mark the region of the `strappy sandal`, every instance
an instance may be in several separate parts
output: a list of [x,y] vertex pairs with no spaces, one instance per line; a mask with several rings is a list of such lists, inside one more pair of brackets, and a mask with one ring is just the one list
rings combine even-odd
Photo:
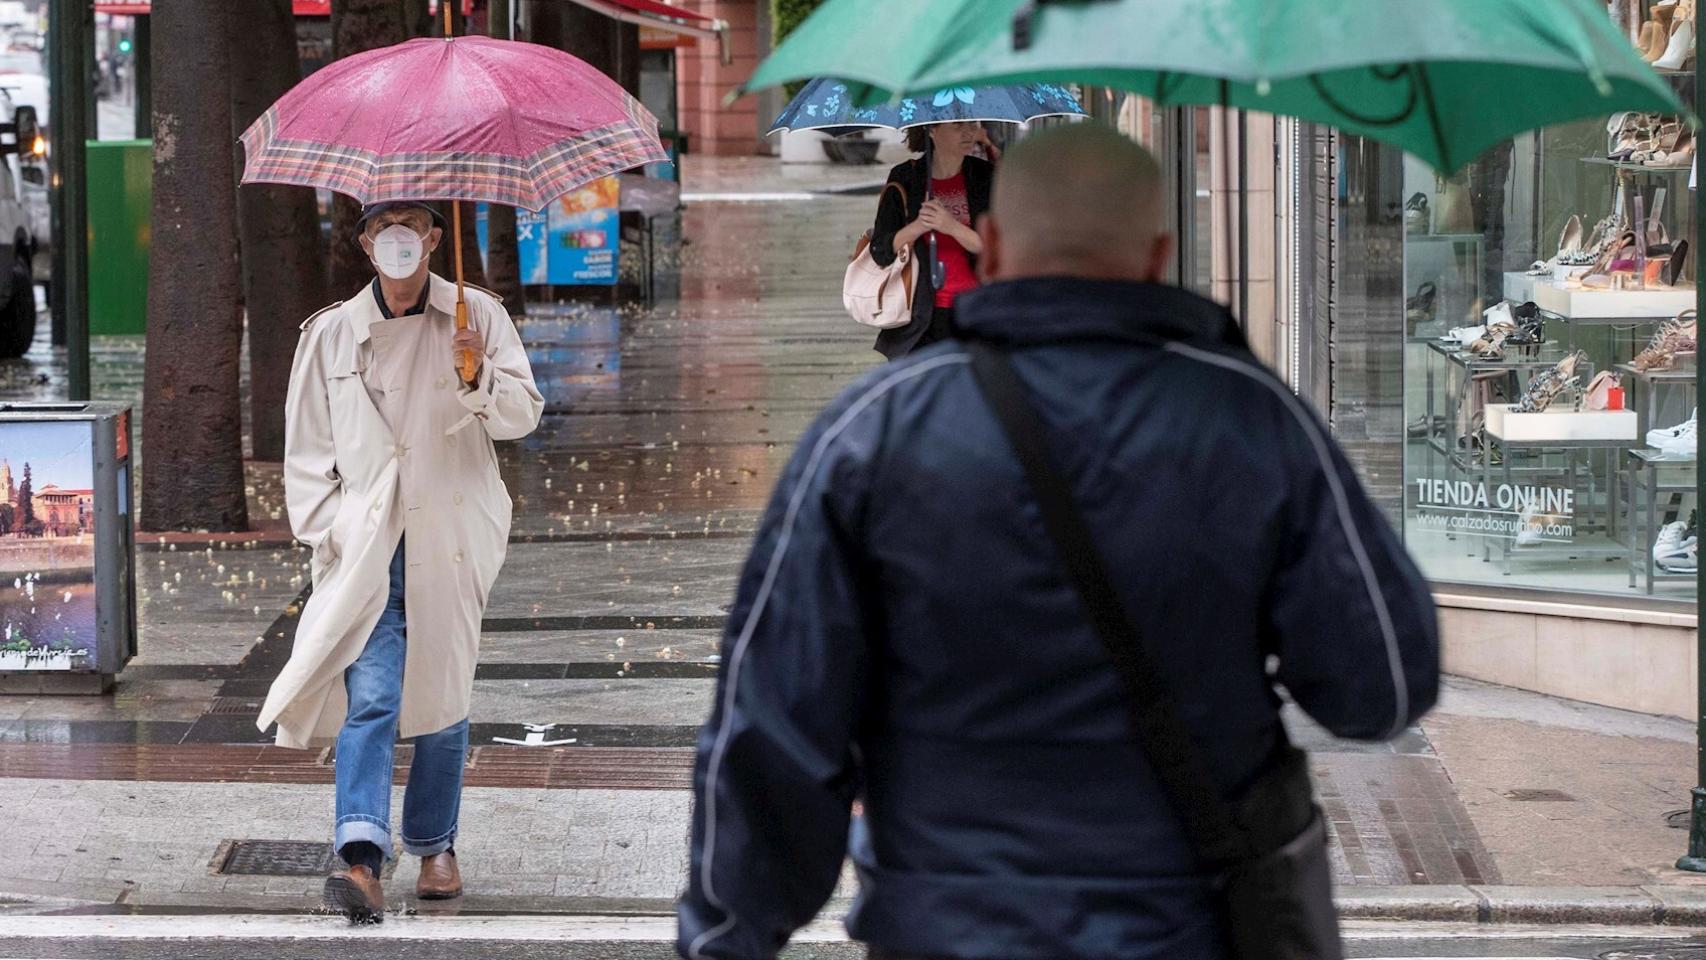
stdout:
[[1512,317],[1518,327],[1506,337],[1506,344],[1513,346],[1532,346],[1544,343],[1544,320],[1536,303],[1528,302],[1512,308]]
[[1685,167],[1692,163],[1696,145],[1695,138],[1692,130],[1683,126],[1669,145],[1654,152],[1645,162],[1652,167],[1675,168]]
[[1411,196],[1404,206],[1404,220],[1406,232],[1410,234],[1427,234],[1431,232],[1431,217],[1429,207],[1429,199],[1425,193],[1417,192]]
[[1632,254],[1636,245],[1636,239],[1633,231],[1625,231],[1617,240],[1606,247],[1593,267],[1581,280],[1583,287],[1598,288],[1608,288],[1613,286],[1613,273],[1626,272],[1633,268],[1618,269],[1626,261],[1632,261]]
[[1608,124],[1608,142],[1607,159],[1616,162],[1627,162],[1638,152],[1644,149],[1651,149],[1652,132],[1650,119],[1646,114],[1626,112],[1614,116]]
[[1585,370],[1588,360],[1586,351],[1577,350],[1564,358],[1555,366],[1536,375],[1530,382],[1517,407],[1517,413],[1545,413],[1565,392],[1579,388],[1580,374]]
[[1645,349],[1633,359],[1632,365],[1641,372],[1668,369],[1674,365],[1678,356],[1697,352],[1697,312],[1690,308],[1666,323],[1654,336]]
[[1478,356],[1485,360],[1495,361],[1503,358],[1503,348],[1506,343],[1519,329],[1516,324],[1501,320],[1490,324],[1483,335],[1468,346],[1469,352]]
[[1406,300],[1406,315],[1413,326],[1434,321],[1436,313],[1437,285],[1429,280],[1418,287],[1415,294]]

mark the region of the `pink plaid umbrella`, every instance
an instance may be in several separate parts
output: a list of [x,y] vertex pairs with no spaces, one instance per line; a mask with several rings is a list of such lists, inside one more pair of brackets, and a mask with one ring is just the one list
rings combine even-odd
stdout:
[[670,158],[657,137],[657,119],[613,81],[570,54],[535,44],[475,37],[418,39],[342,59],[314,73],[278,101],[244,133],[245,183],[266,182],[329,188],[366,204],[389,200],[472,200],[540,210],[550,201],[600,177]]
[[[246,157],[243,183],[263,182],[329,188],[365,204],[390,200],[483,201],[535,210],[589,182],[637,166],[671,159],[657,137],[657,119],[613,81],[570,54],[538,45],[480,37],[423,38],[345,58],[315,72],[268,109],[242,136]],[[456,327],[465,330],[460,204],[453,204],[453,240],[458,298]],[[464,351],[460,361],[465,379],[472,377],[478,361]]]

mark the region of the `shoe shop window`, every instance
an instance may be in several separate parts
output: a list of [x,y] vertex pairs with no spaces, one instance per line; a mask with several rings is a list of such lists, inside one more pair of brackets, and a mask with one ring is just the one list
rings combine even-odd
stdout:
[[[1408,158],[1404,169],[1405,422],[1405,540],[1429,577],[1440,582],[1693,601],[1697,560],[1697,319],[1695,315],[1694,135],[1680,117],[1647,114],[1621,114],[1537,132],[1495,149],[1449,179]],[[1655,4],[1645,30],[1648,56],[1692,99],[1692,39],[1662,24],[1665,6]]]

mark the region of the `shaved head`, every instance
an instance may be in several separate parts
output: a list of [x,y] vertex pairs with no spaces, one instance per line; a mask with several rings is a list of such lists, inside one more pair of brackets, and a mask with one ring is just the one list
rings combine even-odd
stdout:
[[995,178],[991,207],[982,224],[985,251],[978,264],[986,282],[1042,276],[1068,276],[1114,280],[1159,281],[1172,253],[1172,238],[1162,230],[1163,203],[1160,167],[1147,151],[1111,127],[1087,122],[1052,128],[1027,137],[1005,153]]

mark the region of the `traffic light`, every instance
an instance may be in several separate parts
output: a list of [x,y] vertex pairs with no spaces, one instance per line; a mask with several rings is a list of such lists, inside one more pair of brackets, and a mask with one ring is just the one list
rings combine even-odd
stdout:
[[127,37],[119,40],[117,50],[123,54],[131,54],[133,47],[131,39]]

